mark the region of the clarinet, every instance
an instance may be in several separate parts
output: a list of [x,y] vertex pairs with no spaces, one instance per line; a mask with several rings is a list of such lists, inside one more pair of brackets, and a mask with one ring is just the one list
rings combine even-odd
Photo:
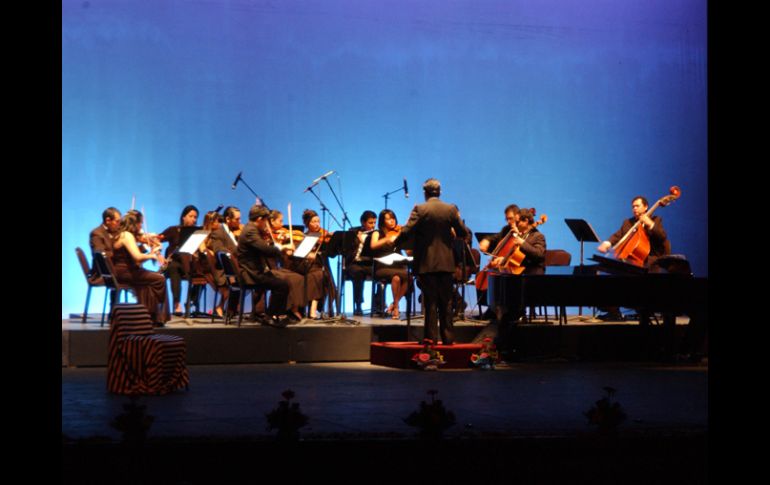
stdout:
[[[364,240],[359,242],[355,256],[353,260],[354,261],[360,261],[360,257],[364,247],[367,238],[364,238]],[[373,230],[363,231],[362,234],[369,234],[375,231],[377,229],[371,229]]]

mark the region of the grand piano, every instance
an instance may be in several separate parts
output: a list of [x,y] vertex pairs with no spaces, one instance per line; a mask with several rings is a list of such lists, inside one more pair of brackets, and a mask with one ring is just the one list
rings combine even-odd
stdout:
[[[704,333],[707,319],[708,278],[695,277],[688,271],[689,267],[676,258],[665,260],[652,271],[612,259],[596,255],[590,258],[595,264],[579,266],[548,266],[542,274],[517,275],[490,272],[488,280],[488,300],[490,308],[496,313],[498,322],[504,325],[516,325],[527,307],[548,306],[626,307],[638,310],[641,325],[649,325],[652,314],[661,313],[664,325],[673,340],[676,315],[689,315],[691,327],[698,327],[697,335]],[[566,312],[560,312],[559,324],[566,323]]]

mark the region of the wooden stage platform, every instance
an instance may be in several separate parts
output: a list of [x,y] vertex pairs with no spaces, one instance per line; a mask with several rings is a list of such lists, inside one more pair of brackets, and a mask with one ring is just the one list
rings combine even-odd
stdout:
[[[274,328],[244,321],[240,328],[203,318],[185,319],[176,317],[156,332],[181,336],[187,341],[187,364],[234,364],[300,362],[349,362],[370,360],[370,345],[374,342],[422,341],[423,333],[422,317],[412,318],[408,336],[406,321],[364,316],[351,317],[358,325],[339,322],[312,322],[308,320],[283,328]],[[571,314],[566,325],[555,324],[552,318],[547,324],[541,319],[531,324],[518,325],[517,331],[517,358],[523,360],[554,359],[581,360],[655,360],[659,357],[663,336],[663,325],[640,326],[637,322],[603,322]],[[100,326],[100,315],[93,314],[84,325],[76,314],[62,320],[62,367],[106,366],[109,331],[109,325]],[[496,326],[467,315],[465,320],[455,321],[456,343],[478,342],[486,336],[496,336]],[[689,318],[681,317],[677,319],[676,331],[678,338],[684,333]]]

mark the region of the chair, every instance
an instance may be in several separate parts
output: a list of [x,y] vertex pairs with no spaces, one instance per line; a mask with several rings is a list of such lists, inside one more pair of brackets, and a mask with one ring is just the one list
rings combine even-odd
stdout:
[[[208,282],[205,276],[201,271],[198,263],[192,259],[195,257],[188,254],[181,254],[183,267],[185,272],[188,276],[188,288],[186,297],[184,318],[190,318],[190,308],[192,301],[192,295],[196,288],[198,291],[196,301],[194,302],[196,309],[196,313],[200,313],[200,298],[203,297],[204,304],[203,307],[203,313],[205,313],[206,307],[206,299]],[[202,288],[202,296],[200,291]]]
[[[228,324],[234,313],[230,307],[233,293],[239,294],[238,317],[238,327],[240,327],[243,317],[245,296],[248,291],[259,297],[259,292],[264,292],[264,289],[258,285],[251,285],[244,283],[238,270],[237,262],[228,251],[218,251],[216,254],[217,260],[223,270],[228,288],[230,292],[230,298],[226,304],[225,317],[225,325]],[[216,306],[216,294],[215,299],[214,306]]]
[[[545,266],[569,266],[571,263],[571,254],[564,250],[557,249],[553,250],[545,250]],[[555,314],[561,325],[562,321],[566,321],[566,309],[565,305],[560,307],[554,307]],[[547,308],[543,306],[543,311],[546,323],[548,323]]]
[[92,287],[104,287],[105,285],[104,280],[96,274],[90,267],[86,256],[84,252],[80,247],[76,247],[75,251],[79,262],[83,271],[88,287],[84,310],[81,322],[86,324],[91,293]]
[[117,303],[113,309],[110,328],[107,384],[109,392],[128,395],[145,394],[162,395],[183,387],[187,389],[189,385],[189,376],[186,364],[186,344],[183,338],[178,336],[154,333],[149,313],[142,304]]
[[[104,301],[101,322],[101,326],[104,325],[106,305],[107,301],[107,295],[110,291],[114,291],[114,297],[112,301],[119,303],[121,292],[123,292],[125,301],[128,302],[128,292],[132,290],[129,285],[120,283],[114,275],[114,270],[111,261],[104,252],[98,251],[93,254],[93,267],[96,275],[102,279],[106,288],[105,300]],[[110,314],[112,313],[112,303],[111,305]]]

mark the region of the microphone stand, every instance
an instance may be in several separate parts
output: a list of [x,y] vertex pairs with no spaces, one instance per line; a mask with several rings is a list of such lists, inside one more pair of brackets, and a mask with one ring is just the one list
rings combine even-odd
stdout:
[[[353,325],[360,325],[360,322],[348,319],[340,312],[339,291],[335,286],[337,297],[336,302],[338,315],[334,316],[333,311],[334,309],[329,301],[327,300],[330,304],[329,310],[332,315],[329,319],[325,319],[320,322],[325,323],[341,323]],[[347,215],[343,208],[343,224],[340,224],[338,220],[326,206],[318,195],[314,192],[312,187],[307,188],[318,201],[321,207],[322,213],[322,227],[326,226],[326,216],[327,212],[329,215],[344,232],[345,229],[344,223],[347,219]],[[326,271],[328,267],[328,258],[323,265],[324,271]],[[335,198],[339,204],[339,200],[334,192],[333,188],[329,185]],[[339,279],[339,272],[338,274],[338,281]],[[333,278],[332,279],[332,283],[334,283]],[[344,256],[341,256],[344,260]]]
[[388,207],[388,200],[390,195],[404,190],[405,190],[403,185],[401,187],[397,189],[387,193],[382,196],[385,198],[385,209],[389,208]]
[[257,195],[255,192],[241,176],[238,181],[243,183],[255,197],[257,199],[260,201],[262,206],[269,210],[271,210],[264,201],[264,199]]

